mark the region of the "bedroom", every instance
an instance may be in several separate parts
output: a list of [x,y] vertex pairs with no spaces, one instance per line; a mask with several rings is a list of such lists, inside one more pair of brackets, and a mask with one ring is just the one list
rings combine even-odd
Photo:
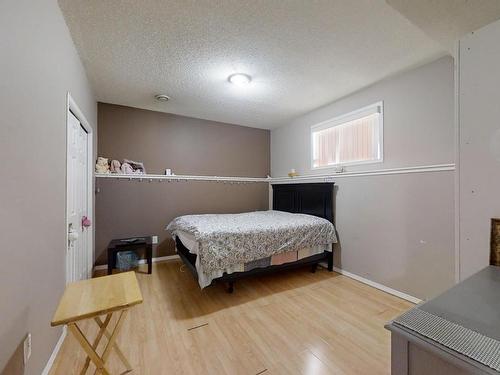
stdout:
[[[494,263],[494,219],[500,217],[499,188],[500,132],[498,122],[500,85],[500,5],[494,0],[403,1],[399,0],[272,1],[136,2],[59,0],[5,1],[0,5],[2,149],[5,171],[1,186],[1,224],[3,240],[0,293],[0,374],[67,374],[102,366],[101,373],[122,373],[126,367],[138,374],[307,374],[498,373],[497,353],[465,353],[434,336],[438,329],[415,335],[410,325],[421,316],[404,314],[409,311],[443,317],[465,329],[454,343],[464,344],[472,331],[500,348],[500,333],[489,329],[498,325],[497,284],[477,281]],[[57,319],[60,303],[80,280],[102,283],[109,266],[114,278],[127,277],[138,285],[138,296],[124,317],[100,310],[103,321]],[[439,297],[443,292],[448,305],[458,294],[465,302],[447,315]],[[471,288],[470,279],[481,285],[481,298],[459,294]],[[114,303],[113,294],[101,286],[104,304]],[[85,336],[91,343],[100,334],[99,348],[86,347]],[[130,264],[140,262],[134,273],[119,272]],[[122,246],[109,246],[116,239]]]

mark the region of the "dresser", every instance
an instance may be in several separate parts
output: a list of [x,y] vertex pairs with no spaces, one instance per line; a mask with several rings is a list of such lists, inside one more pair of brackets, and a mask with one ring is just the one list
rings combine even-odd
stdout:
[[429,375],[500,374],[500,267],[489,266],[435,298],[419,305],[388,323],[386,327],[391,333],[391,375]]

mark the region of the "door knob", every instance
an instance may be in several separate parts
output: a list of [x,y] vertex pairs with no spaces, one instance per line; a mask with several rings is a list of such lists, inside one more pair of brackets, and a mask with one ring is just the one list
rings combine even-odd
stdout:
[[68,233],[68,240],[71,242],[73,242],[77,240],[79,236],[78,232],[71,227],[73,226],[70,226]]

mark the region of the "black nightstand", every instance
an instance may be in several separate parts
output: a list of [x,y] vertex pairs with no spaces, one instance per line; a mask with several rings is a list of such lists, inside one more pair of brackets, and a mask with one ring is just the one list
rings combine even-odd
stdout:
[[[116,264],[116,254],[121,251],[126,251],[131,250],[135,251],[138,250],[145,249],[145,253],[147,261],[148,267],[148,274],[152,274],[152,240],[151,236],[147,236],[143,237],[137,237],[122,239],[113,239],[109,244],[107,250],[108,275],[112,274],[112,271]],[[134,241],[129,241],[133,239],[137,239]]]

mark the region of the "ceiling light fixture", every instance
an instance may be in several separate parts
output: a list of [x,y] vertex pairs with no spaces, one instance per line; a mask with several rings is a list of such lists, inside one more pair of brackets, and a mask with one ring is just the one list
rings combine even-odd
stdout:
[[241,73],[234,73],[229,76],[228,79],[229,82],[238,86],[244,86],[248,85],[251,81],[251,76]]
[[160,102],[166,102],[170,100],[170,97],[164,94],[157,94],[156,96],[155,94],[155,99]]

